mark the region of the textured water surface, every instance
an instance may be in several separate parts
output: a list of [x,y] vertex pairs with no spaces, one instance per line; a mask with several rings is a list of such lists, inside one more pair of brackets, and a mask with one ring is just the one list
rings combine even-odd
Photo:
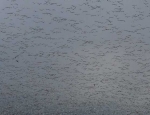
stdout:
[[150,115],[150,31],[150,0],[1,0],[0,3],[0,83],[0,115]]

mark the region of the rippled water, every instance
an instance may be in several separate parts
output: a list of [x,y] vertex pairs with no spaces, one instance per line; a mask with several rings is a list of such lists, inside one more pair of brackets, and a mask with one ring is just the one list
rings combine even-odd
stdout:
[[150,101],[150,16],[150,1],[146,0],[1,0],[0,3],[0,77],[0,114],[3,115],[128,115],[149,115]]

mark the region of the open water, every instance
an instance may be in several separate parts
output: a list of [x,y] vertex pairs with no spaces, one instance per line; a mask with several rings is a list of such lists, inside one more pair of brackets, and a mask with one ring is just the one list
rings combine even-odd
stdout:
[[150,0],[0,0],[0,115],[150,115]]

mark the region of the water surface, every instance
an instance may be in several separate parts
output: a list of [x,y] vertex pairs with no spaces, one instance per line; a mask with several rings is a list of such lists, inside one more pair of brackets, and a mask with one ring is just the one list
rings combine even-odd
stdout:
[[150,99],[150,28],[149,24],[150,16],[150,1],[146,0],[73,0],[0,0],[0,13],[1,17],[0,22],[0,102],[0,115],[52,115],[124,115],[130,114],[133,115],[149,115]]

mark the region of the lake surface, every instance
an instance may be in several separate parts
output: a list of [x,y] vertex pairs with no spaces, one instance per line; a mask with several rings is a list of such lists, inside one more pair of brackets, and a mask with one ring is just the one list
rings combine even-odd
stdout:
[[1,0],[0,3],[0,83],[0,114],[3,115],[150,115],[150,23],[150,0]]

